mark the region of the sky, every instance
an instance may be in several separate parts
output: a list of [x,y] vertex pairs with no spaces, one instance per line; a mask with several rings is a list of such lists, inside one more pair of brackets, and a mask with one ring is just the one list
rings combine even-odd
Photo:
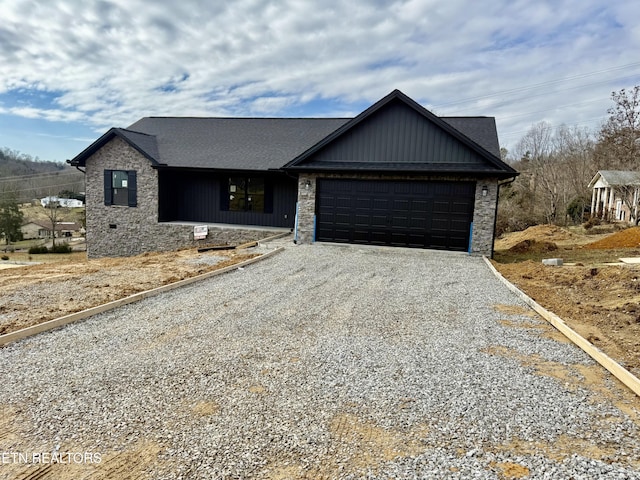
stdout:
[[146,116],[353,117],[396,88],[439,116],[495,116],[501,145],[511,151],[531,126],[544,120],[555,127],[562,124],[597,131],[606,119],[612,92],[640,84],[640,2],[625,0],[417,0],[396,1],[208,0],[0,0],[0,146],[46,160],[64,161],[77,155],[111,127],[125,127]]

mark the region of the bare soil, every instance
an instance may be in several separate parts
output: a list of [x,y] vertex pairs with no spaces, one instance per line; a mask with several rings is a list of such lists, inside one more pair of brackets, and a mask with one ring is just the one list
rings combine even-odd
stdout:
[[10,266],[15,268],[0,268],[0,334],[5,334],[40,323],[171,283],[241,262],[257,255],[250,249],[220,250],[199,253],[194,249],[160,253],[147,253],[133,257],[117,258],[87,259],[84,252],[69,254],[32,255],[31,259],[47,263],[17,267],[9,262],[27,260],[25,254],[10,254],[8,262],[0,262],[0,266]]
[[[495,266],[505,277],[543,306],[563,318],[569,326],[628,369],[636,376],[640,376],[640,264],[623,264],[617,260],[622,257],[640,257],[640,228],[635,227],[606,235],[591,236],[548,225],[542,225],[508,235],[496,242]],[[536,251],[532,247],[527,253],[516,247],[527,240],[531,245],[553,243],[559,247],[554,250]],[[570,259],[573,263],[559,267],[543,266],[540,260],[551,256]]]

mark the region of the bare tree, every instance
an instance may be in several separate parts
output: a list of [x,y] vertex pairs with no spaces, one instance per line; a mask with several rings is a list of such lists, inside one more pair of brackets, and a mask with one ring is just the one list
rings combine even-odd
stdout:
[[55,250],[55,243],[57,228],[58,228],[59,210],[60,206],[58,201],[52,201],[51,196],[49,196],[49,201],[45,208],[46,213],[47,217],[51,223],[52,243],[52,249]]
[[615,105],[608,110],[609,118],[600,131],[596,151],[596,162],[598,169],[637,170],[640,166],[640,85],[628,90],[622,89],[617,92],[612,92],[611,97]]

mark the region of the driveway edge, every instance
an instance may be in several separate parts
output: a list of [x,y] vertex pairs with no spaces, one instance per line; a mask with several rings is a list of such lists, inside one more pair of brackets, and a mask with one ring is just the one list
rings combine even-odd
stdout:
[[486,256],[483,256],[484,261],[497,278],[510,290],[522,299],[528,305],[548,322],[602,366],[637,395],[640,396],[640,380],[610,357],[568,326],[562,318],[544,308],[525,293],[509,281],[494,267]]
[[226,273],[252,264],[270,257],[284,250],[284,247],[280,247],[274,250],[236,264],[216,270],[168,284],[149,290],[141,292],[101,305],[67,315],[0,336],[0,346],[69,324],[92,316],[101,313],[106,312],[121,306],[129,304],[202,280]]

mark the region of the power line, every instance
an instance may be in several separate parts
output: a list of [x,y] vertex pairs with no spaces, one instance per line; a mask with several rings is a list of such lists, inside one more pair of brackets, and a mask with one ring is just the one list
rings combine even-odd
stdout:
[[81,175],[81,173],[76,171],[70,171],[66,172],[46,172],[31,174],[20,175],[5,177],[0,178],[0,182],[18,181],[21,180],[37,179],[39,177],[43,178],[56,176],[56,177],[68,175]]
[[[436,108],[449,105],[454,105],[467,103],[482,99],[505,95],[505,94],[516,93],[556,84],[564,82],[601,74],[624,69],[632,67],[636,67],[640,66],[640,62],[636,62],[620,66],[591,72],[590,72],[548,81],[521,87],[514,88],[479,96],[433,105],[433,108]],[[597,82],[593,84],[587,84],[583,86],[589,86],[599,84],[603,82]],[[624,79],[629,78],[628,77],[621,77]],[[582,88],[580,87],[571,87],[574,88]],[[611,81],[612,80],[608,80],[607,83]]]

